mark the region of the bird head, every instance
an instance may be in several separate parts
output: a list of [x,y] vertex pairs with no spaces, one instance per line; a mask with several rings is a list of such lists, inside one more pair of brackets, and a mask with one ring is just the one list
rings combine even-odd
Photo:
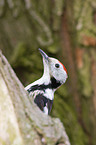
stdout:
[[48,56],[45,52],[40,49],[39,50],[43,58],[44,70],[44,76],[52,78],[55,78],[56,81],[61,83],[61,84],[65,83],[66,80],[68,76],[67,73],[67,71],[64,65],[58,60],[54,58]]

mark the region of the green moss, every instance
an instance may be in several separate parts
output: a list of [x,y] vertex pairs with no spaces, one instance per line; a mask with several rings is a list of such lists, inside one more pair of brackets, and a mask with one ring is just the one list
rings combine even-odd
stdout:
[[[74,7],[75,14],[74,17],[75,15],[76,27],[77,31],[78,39],[79,44],[83,44],[82,41],[83,40],[83,36],[89,36],[95,38],[96,34],[96,27],[93,20],[94,19],[93,16],[94,8],[92,6],[94,2],[94,4],[96,3],[95,0],[89,1],[90,0],[83,1],[79,0],[79,2],[78,2],[75,0]],[[95,5],[94,6],[95,8]]]
[[81,83],[80,87],[81,85],[81,89],[79,90],[81,90],[81,94],[87,97],[90,97],[92,94],[93,88],[92,90],[91,77],[90,73],[91,75],[90,69],[91,71],[91,59],[89,54],[88,53],[89,52],[84,53],[83,60],[83,66],[80,70],[79,68],[79,79]]

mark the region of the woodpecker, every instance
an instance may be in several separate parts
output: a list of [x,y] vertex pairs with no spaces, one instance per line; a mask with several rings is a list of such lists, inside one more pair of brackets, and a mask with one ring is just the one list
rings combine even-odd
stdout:
[[54,93],[57,89],[58,88],[63,84],[64,84],[68,76],[67,73],[67,71],[64,65],[58,60],[54,58],[48,56],[44,51],[39,48],[39,50],[43,58],[44,72],[42,77],[36,81],[32,83],[25,87],[25,91],[26,90],[28,91],[30,96],[34,97],[34,101],[40,109],[42,111],[46,114],[48,115],[51,111],[54,97]]

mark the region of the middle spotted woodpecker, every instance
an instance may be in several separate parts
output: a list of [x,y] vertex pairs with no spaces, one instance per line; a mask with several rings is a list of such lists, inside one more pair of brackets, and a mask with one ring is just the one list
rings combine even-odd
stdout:
[[29,93],[29,95],[34,97],[34,101],[40,109],[41,110],[46,114],[49,114],[52,108],[53,101],[54,97],[54,93],[58,87],[59,88],[63,83],[65,83],[66,80],[68,76],[67,75],[67,71],[63,64],[58,60],[54,58],[48,56],[45,52],[40,49],[39,50],[43,58],[44,72],[42,77],[38,80],[30,84],[26,87],[25,88]]

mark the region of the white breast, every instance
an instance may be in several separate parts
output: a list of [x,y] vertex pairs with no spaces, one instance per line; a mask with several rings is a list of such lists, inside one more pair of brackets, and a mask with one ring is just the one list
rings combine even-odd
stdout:
[[44,95],[45,97],[51,100],[55,99],[54,98],[54,91],[51,89],[46,89]]

